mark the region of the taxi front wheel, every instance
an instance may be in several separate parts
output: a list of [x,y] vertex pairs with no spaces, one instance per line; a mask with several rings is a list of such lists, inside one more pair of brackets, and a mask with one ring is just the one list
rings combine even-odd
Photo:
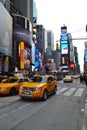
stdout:
[[47,100],[48,96],[47,91],[46,89],[43,94],[43,101]]
[[12,96],[16,94],[16,89],[15,88],[11,88],[9,95]]

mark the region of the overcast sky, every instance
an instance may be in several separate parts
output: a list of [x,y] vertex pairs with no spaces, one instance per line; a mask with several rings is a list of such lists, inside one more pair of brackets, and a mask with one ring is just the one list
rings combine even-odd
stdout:
[[[39,24],[43,24],[44,28],[48,30],[50,30],[49,29],[53,31],[55,39],[56,40],[54,41],[59,40],[60,34],[60,28],[65,24],[67,27],[68,33],[71,33],[73,39],[74,38],[80,38],[87,37],[87,34],[85,30],[87,22],[87,18],[86,14],[87,10],[87,0],[35,0],[38,11],[38,18],[37,23]],[[83,70],[84,51],[84,40],[74,40],[73,43],[73,45],[77,47],[78,52],[79,56],[79,63],[81,67],[81,70]]]

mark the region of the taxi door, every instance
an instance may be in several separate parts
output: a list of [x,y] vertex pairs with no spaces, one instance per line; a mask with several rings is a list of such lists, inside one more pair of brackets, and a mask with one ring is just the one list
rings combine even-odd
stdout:
[[48,77],[48,92],[52,92],[54,87],[53,86],[53,77]]

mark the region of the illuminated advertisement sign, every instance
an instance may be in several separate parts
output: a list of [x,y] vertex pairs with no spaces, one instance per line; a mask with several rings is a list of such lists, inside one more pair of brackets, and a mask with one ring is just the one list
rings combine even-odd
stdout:
[[14,40],[18,41],[22,41],[26,43],[30,44],[30,32],[29,34],[28,30],[21,28],[22,27],[15,26],[13,32]]
[[74,70],[75,66],[75,64],[74,63],[70,63],[70,69]]
[[85,62],[87,62],[87,48],[85,51]]
[[19,50],[20,62],[20,68],[23,69],[24,69],[24,42],[20,42],[19,46]]
[[61,28],[61,34],[66,33],[67,33],[67,28],[68,27],[64,26],[62,27]]
[[62,43],[61,46],[61,54],[68,54],[68,44],[64,43]]
[[41,60],[42,62],[41,58],[41,54],[37,48],[35,48],[35,65],[34,63],[35,68],[40,68],[41,66]]
[[67,41],[68,39],[68,38],[67,34],[61,34],[61,41]]

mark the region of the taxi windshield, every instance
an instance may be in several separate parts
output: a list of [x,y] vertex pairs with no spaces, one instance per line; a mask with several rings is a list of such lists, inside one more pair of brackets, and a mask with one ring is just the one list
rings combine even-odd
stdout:
[[31,78],[31,82],[37,82],[46,83],[46,77],[42,76],[44,77],[39,76],[35,76]]
[[16,78],[9,78],[4,81],[2,82],[5,83],[14,83],[18,81],[18,79]]

